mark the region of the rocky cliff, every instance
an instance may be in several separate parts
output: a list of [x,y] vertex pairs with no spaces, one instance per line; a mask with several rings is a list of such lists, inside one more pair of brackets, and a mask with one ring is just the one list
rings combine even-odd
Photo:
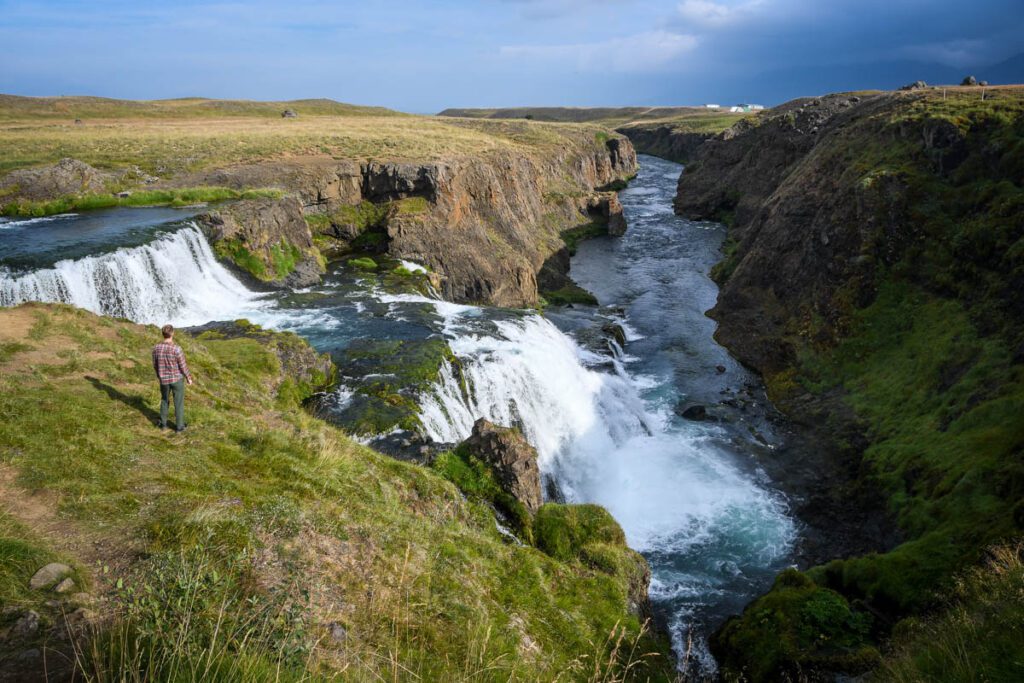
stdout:
[[[560,233],[596,222],[609,232],[621,234],[625,227],[617,198],[600,189],[634,176],[637,168],[635,150],[626,138],[587,135],[550,154],[501,150],[478,156],[425,163],[335,162],[318,158],[230,167],[180,179],[179,183],[230,187],[279,187],[296,196],[301,205],[279,203],[272,211],[290,213],[292,222],[304,214],[326,250],[370,250],[421,263],[440,275],[441,293],[450,300],[524,307],[538,302],[538,273],[564,246]],[[266,243],[268,234],[278,236],[277,221],[253,220],[248,221]],[[313,240],[313,233],[303,237],[303,243]]]
[[[730,227],[724,257],[713,273],[721,284],[720,300],[710,314],[720,323],[716,337],[746,363],[761,371],[779,407],[809,426],[821,447],[773,471],[785,478],[785,468],[818,471],[830,490],[811,492],[827,499],[827,509],[858,521],[873,509],[890,517],[895,528],[878,534],[876,554],[853,548],[833,550],[841,559],[780,576],[772,591],[725,625],[713,644],[726,670],[758,681],[806,675],[815,680],[868,670],[880,661],[879,646],[902,620],[929,614],[963,568],[979,560],[984,547],[1024,533],[1024,436],[1015,417],[1024,409],[1024,314],[1018,294],[1024,277],[1024,90],[1010,87],[982,91],[977,88],[841,95],[794,101],[734,127],[704,144],[680,179],[675,211],[687,217],[724,220]],[[993,664],[976,657],[974,672]]]
[[618,127],[616,131],[627,137],[639,153],[655,156],[679,163],[688,163],[696,156],[704,142],[715,137],[718,132],[679,130],[677,126],[667,121],[657,123],[635,123]]

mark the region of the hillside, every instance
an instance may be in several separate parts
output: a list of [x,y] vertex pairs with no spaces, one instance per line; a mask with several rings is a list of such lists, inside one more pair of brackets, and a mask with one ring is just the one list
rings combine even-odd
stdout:
[[[732,128],[729,133],[705,144],[680,179],[675,209],[686,217],[723,219],[730,225],[725,257],[714,272],[723,289],[711,315],[720,323],[716,336],[742,360],[762,372],[777,405],[809,427],[824,446],[811,466],[822,472],[822,485],[809,502],[818,511],[847,509],[854,519],[868,510],[885,511],[891,531],[879,534],[876,552],[780,575],[774,589],[722,629],[715,644],[728,669],[761,681],[797,671],[820,677],[871,669],[890,633],[911,629],[915,618],[940,606],[959,572],[979,561],[988,545],[1014,540],[1024,532],[1021,501],[1024,496],[1024,316],[1018,293],[1024,281],[1024,87],[973,88],[837,95],[794,101]],[[996,653],[971,644],[964,656],[972,680],[1013,680],[989,675],[1004,668]],[[976,602],[952,609],[986,614]]]
[[722,132],[741,119],[751,115],[701,107],[617,107],[601,108],[543,107],[520,107],[496,109],[446,109],[437,116],[493,119],[530,119],[538,121],[577,122],[592,122],[612,128],[629,138],[638,152],[684,163],[690,160],[704,141]]
[[[625,547],[619,527],[599,507],[546,505],[538,511],[537,543],[556,556],[503,537],[487,501],[472,492],[468,499],[437,470],[394,461],[357,444],[301,409],[300,401],[328,379],[331,364],[294,335],[269,333],[240,322],[192,337],[178,334],[198,381],[187,397],[190,429],[176,436],[153,426],[158,399],[148,353],[158,331],[63,306],[29,305],[0,311],[0,595],[5,607],[0,623],[0,679],[37,681],[44,666],[52,677],[76,668],[100,679],[143,674],[147,680],[334,680],[553,680],[660,679],[671,666],[661,643],[641,634],[641,619],[629,609],[646,595],[643,558]],[[29,587],[38,569],[56,560],[68,569]],[[64,575],[72,584],[52,587]]]

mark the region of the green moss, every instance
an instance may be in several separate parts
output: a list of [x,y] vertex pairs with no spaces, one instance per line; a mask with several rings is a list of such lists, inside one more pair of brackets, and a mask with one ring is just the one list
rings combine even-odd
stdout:
[[396,212],[400,215],[415,215],[428,212],[430,208],[430,203],[425,197],[409,197],[398,200],[394,202]]
[[350,259],[346,262],[351,266],[360,270],[371,271],[377,270],[378,265],[371,257],[359,257]]
[[555,305],[581,304],[584,305],[596,305],[599,303],[595,296],[585,289],[571,282],[557,290],[542,290],[541,295],[548,304]]
[[856,674],[871,668],[879,661],[879,654],[870,644],[869,634],[872,620],[867,614],[852,609],[846,599],[836,592],[820,588],[804,575],[792,568],[779,575],[771,591],[748,606],[741,617],[732,617],[715,636],[712,645],[714,651],[725,654],[720,660],[726,677],[738,677],[755,682],[782,680],[799,677],[801,671],[826,671]]
[[231,262],[257,279],[263,281],[272,279],[268,272],[266,264],[254,253],[250,251],[239,238],[218,241],[214,246],[214,250],[218,258]]
[[74,211],[83,211],[121,206],[186,206],[195,204],[237,199],[247,199],[268,197],[277,198],[283,196],[283,192],[277,189],[252,189],[241,191],[230,188],[218,187],[197,187],[163,190],[150,190],[136,191],[125,197],[120,197],[113,194],[101,194],[93,193],[61,197],[53,200],[41,201],[21,200],[0,206],[0,215],[24,217],[39,217]]
[[595,221],[562,231],[560,235],[568,250],[571,255],[575,255],[579,243],[587,239],[598,236],[607,235],[607,222],[596,220]]
[[396,428],[414,432],[420,429],[418,397],[433,387],[445,362],[458,363],[445,341],[438,339],[422,340],[357,340],[346,349],[339,359],[340,374],[345,377],[345,384],[355,391],[356,396],[342,413],[333,417],[351,433],[363,435],[384,434]]
[[534,531],[537,546],[552,557],[563,560],[579,558],[585,546],[594,543],[610,544],[618,546],[625,546],[625,537],[621,528],[607,510],[597,505],[561,505],[548,503],[542,506],[536,515]]
[[276,279],[282,279],[294,271],[295,267],[302,257],[302,251],[296,246],[285,242],[270,247],[270,262]]
[[432,466],[437,472],[454,484],[471,499],[483,502],[496,509],[510,522],[514,531],[527,543],[533,543],[533,519],[526,507],[519,501],[503,490],[497,481],[492,467],[469,452],[463,445],[453,451],[442,453],[435,460]]

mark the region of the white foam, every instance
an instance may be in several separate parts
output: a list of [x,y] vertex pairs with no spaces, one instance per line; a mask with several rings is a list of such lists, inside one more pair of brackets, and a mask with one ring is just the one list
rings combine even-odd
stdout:
[[17,276],[0,273],[0,306],[11,306],[28,301],[68,303],[102,315],[126,318],[136,322],[157,324],[169,322],[182,326],[199,324],[214,320],[233,319],[260,308],[259,297],[245,287],[217,261],[207,241],[194,224],[143,246],[119,249],[111,253],[58,262],[52,267]]
[[23,219],[16,219],[0,218],[0,229],[11,229],[16,228],[63,219],[76,216],[76,213],[66,213],[49,216]]
[[537,448],[541,471],[554,475],[568,498],[577,502],[597,502],[607,507],[622,525],[634,549],[684,552],[726,532],[740,534],[749,540],[755,554],[769,561],[787,552],[794,531],[779,501],[759,488],[710,445],[705,430],[678,431],[667,413],[650,410],[640,395],[641,389],[659,385],[656,377],[632,378],[617,360],[614,374],[588,369],[582,361],[589,354],[541,316],[531,315],[518,319],[496,322],[496,335],[462,333],[455,320],[449,322],[451,348],[459,359],[469,396],[465,396],[454,369],[446,365],[434,394],[421,401],[421,418],[427,435],[439,442],[456,442],[470,435],[474,421],[481,416],[501,425],[520,425],[529,441]]

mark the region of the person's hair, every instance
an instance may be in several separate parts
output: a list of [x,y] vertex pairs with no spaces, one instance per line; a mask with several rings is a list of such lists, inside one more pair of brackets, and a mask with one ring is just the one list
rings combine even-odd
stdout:
[[173,326],[169,324],[162,326],[161,331],[164,339],[168,339],[172,337],[174,330]]

